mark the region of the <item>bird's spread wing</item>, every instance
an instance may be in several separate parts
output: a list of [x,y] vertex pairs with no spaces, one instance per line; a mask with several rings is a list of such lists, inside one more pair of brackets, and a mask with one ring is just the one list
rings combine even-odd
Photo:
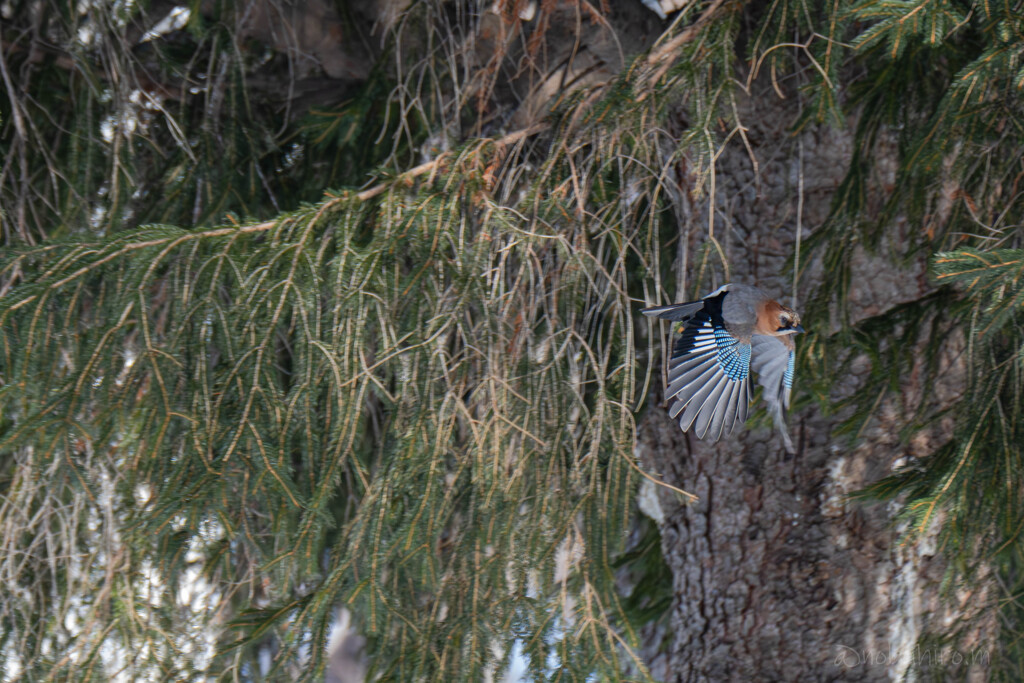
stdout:
[[722,292],[719,296],[705,298],[702,307],[687,317],[669,363],[669,385],[666,394],[671,400],[670,415],[678,420],[684,432],[693,427],[698,438],[708,438],[716,442],[723,434],[729,434],[736,425],[745,422],[752,393],[750,378],[751,345],[732,336],[727,330],[721,316]]
[[787,451],[795,452],[785,424],[784,413],[789,406],[793,380],[795,356],[791,339],[786,338],[791,344],[784,343],[783,338],[764,335],[753,335],[751,339],[752,354],[751,359],[751,367],[758,376],[758,381],[764,390],[764,398],[777,427],[782,434]]

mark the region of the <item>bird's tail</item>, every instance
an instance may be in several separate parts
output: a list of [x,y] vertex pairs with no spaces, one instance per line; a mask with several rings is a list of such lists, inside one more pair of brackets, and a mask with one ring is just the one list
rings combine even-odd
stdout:
[[659,306],[642,309],[641,312],[648,316],[655,317],[671,321],[682,321],[690,318],[698,312],[704,307],[704,300],[682,303]]

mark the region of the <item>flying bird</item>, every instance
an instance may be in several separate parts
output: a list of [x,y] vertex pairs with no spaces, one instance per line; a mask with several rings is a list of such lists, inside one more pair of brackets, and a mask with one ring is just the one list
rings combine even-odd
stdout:
[[793,380],[795,352],[794,335],[804,332],[798,313],[774,300],[756,287],[732,283],[723,286],[698,301],[642,309],[643,314],[679,323],[676,329],[680,335],[674,345],[670,361],[666,397],[670,399],[669,415],[678,421],[684,433],[692,429],[698,438],[716,441],[746,420],[753,393],[751,370],[757,374],[769,411],[782,435],[787,452],[795,451],[784,422],[784,410],[788,408]]

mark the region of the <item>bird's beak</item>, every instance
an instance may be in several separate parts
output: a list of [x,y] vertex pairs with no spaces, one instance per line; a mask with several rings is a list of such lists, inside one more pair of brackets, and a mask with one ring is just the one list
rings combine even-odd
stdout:
[[795,334],[796,333],[804,333],[805,329],[799,323],[792,328]]

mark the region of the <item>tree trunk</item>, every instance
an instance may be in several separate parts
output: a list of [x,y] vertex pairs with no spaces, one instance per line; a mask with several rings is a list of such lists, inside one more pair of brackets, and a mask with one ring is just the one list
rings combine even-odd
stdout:
[[[674,575],[674,602],[668,635],[652,636],[648,659],[655,677],[666,681],[876,681],[901,680],[919,668],[943,676],[984,681],[989,653],[969,648],[971,635],[954,650],[931,649],[920,640],[932,628],[945,634],[983,602],[981,595],[958,594],[959,605],[941,601],[939,588],[946,567],[929,534],[906,542],[892,516],[899,506],[854,504],[844,497],[891,472],[895,462],[912,451],[924,456],[933,444],[923,437],[907,447],[897,441],[894,413],[883,402],[875,425],[852,447],[831,434],[838,417],[825,417],[815,404],[791,411],[788,422],[798,453],[787,455],[778,436],[765,428],[740,432],[714,446],[683,434],[662,405],[663,384],[655,381],[648,411],[639,428],[639,453],[646,468],[701,498],[686,506],[664,488],[648,485],[642,496],[661,530],[664,556]],[[731,281],[756,284],[808,316],[804,300],[824,274],[817,264],[803,272],[798,303],[787,300],[793,282],[782,276],[786,258],[796,253],[798,215],[804,240],[823,220],[850,156],[851,128],[810,127],[795,137],[788,131],[800,110],[794,88],[783,101],[765,84],[755,84],[751,97],[739,103],[749,145],[730,145],[717,161],[715,187],[715,233],[728,259]],[[903,270],[885,258],[859,254],[850,305],[857,318],[875,314],[925,293],[924,258]],[[708,226],[706,202],[691,209],[692,224],[681,226],[682,254],[693,254]],[[680,291],[692,292],[693,262],[681,270]],[[831,387],[835,399],[847,394],[858,378],[850,377],[848,385]],[[956,383],[955,365],[943,381]]]

